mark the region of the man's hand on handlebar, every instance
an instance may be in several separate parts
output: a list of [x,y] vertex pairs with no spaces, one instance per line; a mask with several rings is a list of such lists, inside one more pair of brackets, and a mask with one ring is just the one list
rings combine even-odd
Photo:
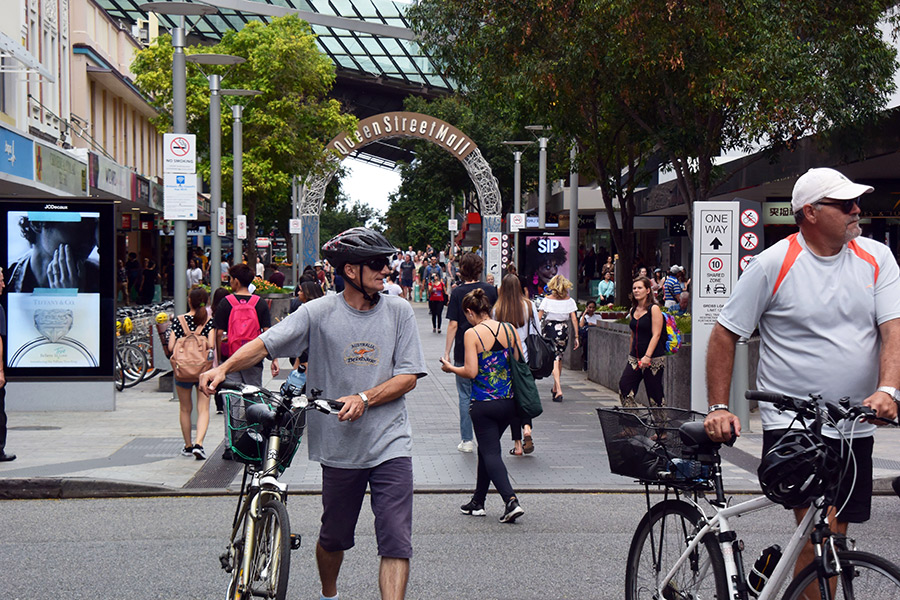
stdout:
[[203,392],[209,395],[212,395],[216,393],[216,389],[221,382],[225,380],[225,370],[220,366],[205,372],[200,375],[198,387]]
[[721,409],[712,412],[707,415],[704,421],[704,429],[711,440],[715,442],[725,443],[732,439],[733,436],[740,436],[741,427],[739,418],[727,410]]
[[365,411],[365,406],[361,397],[356,394],[342,397],[336,401],[344,403],[338,414],[339,421],[356,421],[362,416]]
[[[894,420],[897,418],[897,405],[889,394],[882,391],[877,391],[863,401],[863,405],[871,408],[876,411],[877,416],[883,419]],[[876,420],[869,421],[878,425],[886,424],[883,421]]]

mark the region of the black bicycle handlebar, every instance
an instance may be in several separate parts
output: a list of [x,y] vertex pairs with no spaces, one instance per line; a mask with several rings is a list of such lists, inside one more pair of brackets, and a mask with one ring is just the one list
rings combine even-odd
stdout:
[[854,420],[860,417],[864,417],[868,420],[877,420],[887,424],[898,425],[897,421],[877,416],[876,411],[870,407],[861,405],[851,406],[848,398],[842,398],[837,403],[823,401],[821,396],[813,394],[807,399],[800,399],[777,393],[757,390],[747,390],[744,396],[749,400],[771,403],[779,410],[786,410],[794,412],[802,419],[819,420],[821,414],[818,408],[823,408],[830,421],[834,423],[843,420]]

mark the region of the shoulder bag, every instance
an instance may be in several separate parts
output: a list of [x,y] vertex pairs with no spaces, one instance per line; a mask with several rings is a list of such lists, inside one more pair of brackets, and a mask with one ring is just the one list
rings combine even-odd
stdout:
[[[523,342],[528,352],[528,358],[527,363],[531,370],[534,379],[540,379],[548,377],[552,374],[555,358],[555,354],[553,346],[551,342],[537,331],[533,331],[533,315],[529,309],[527,334]],[[528,308],[533,309],[533,304]]]
[[[514,351],[511,347],[508,356],[512,381],[513,395],[519,412],[529,418],[534,418],[543,413],[539,394],[530,368],[522,359],[521,353],[517,344]],[[510,345],[516,339],[511,324],[504,323]]]

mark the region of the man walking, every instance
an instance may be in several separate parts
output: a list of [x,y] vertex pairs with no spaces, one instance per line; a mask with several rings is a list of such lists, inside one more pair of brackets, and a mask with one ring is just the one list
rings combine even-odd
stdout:
[[[453,365],[459,367],[465,365],[464,334],[471,326],[462,309],[462,299],[470,292],[477,288],[484,289],[492,305],[496,302],[498,296],[496,287],[480,281],[484,264],[483,259],[474,253],[465,253],[459,260],[459,272],[464,284],[455,287],[450,295],[447,313],[448,330],[443,358],[449,362],[450,350],[454,350]],[[472,392],[473,380],[455,375],[459,404],[461,442],[456,448],[461,452],[470,453],[474,451],[474,434],[469,409]],[[434,264],[436,259],[432,258]]]
[[[5,450],[7,435],[7,417],[5,411],[6,380],[5,377],[5,351],[6,319],[5,312],[2,306],[0,306],[0,462],[6,462],[16,460],[16,455],[6,453]],[[0,295],[4,291],[5,285],[4,274],[2,268],[0,268]]]
[[[740,422],[727,408],[735,346],[739,337],[749,337],[758,326],[761,340],[757,381],[759,389],[802,399],[815,392],[829,401],[848,396],[852,405],[869,405],[880,416],[892,419],[897,415],[900,381],[900,269],[887,246],[859,235],[860,196],[873,191],[872,187],[854,183],[834,169],[814,168],[799,178],[793,189],[792,208],[799,231],[764,251],[750,262],[718,318],[709,341],[706,364],[709,410],[704,424],[711,439],[725,441],[733,428],[740,435]],[[865,522],[870,516],[872,488],[872,450],[875,425],[843,423],[842,432],[830,427],[823,429],[826,444],[841,452],[841,432],[850,442],[856,461],[855,476],[845,476],[835,497],[827,498],[831,507],[841,507],[831,528],[843,535],[850,522]],[[760,403],[764,456],[792,425],[794,413],[780,413],[769,403]],[[812,561],[812,547],[808,543],[796,566],[797,570]],[[807,509],[797,509],[798,520]]]
[[323,599],[337,598],[337,580],[345,552],[354,546],[354,533],[366,490],[370,490],[380,562],[379,583],[382,599],[398,600],[405,597],[412,547],[411,543],[413,486],[410,424],[404,397],[427,372],[412,306],[401,298],[380,294],[394,248],[379,232],[359,227],[341,233],[323,246],[323,253],[345,280],[344,292],[308,302],[257,339],[250,342],[225,363],[201,376],[201,385],[211,392],[231,372],[240,371],[266,356],[298,356],[309,349],[308,386],[323,390],[323,396],[345,403],[337,417],[308,412],[308,458],[322,463],[322,524],[316,550]]
[[[248,288],[254,278],[254,273],[248,265],[240,263],[229,269],[230,282],[233,293],[229,295],[218,305],[214,318],[214,326],[216,330],[216,346],[222,350],[221,354],[223,359],[232,355],[245,344],[254,339],[271,326],[271,317],[267,303],[258,296],[251,293]],[[255,364],[248,365],[242,371],[229,373],[228,380],[262,386],[262,378],[263,362],[262,358]],[[273,377],[279,374],[277,358],[272,360],[271,368]]]

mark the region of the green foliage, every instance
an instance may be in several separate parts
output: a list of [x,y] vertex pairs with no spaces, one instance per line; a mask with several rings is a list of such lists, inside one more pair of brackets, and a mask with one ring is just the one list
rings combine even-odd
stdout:
[[[236,101],[245,105],[243,116],[243,200],[248,219],[248,253],[254,261],[257,219],[267,229],[277,225],[285,232],[286,216],[289,212],[291,176],[312,174],[318,169],[325,145],[338,133],[355,127],[356,118],[342,112],[339,102],[327,97],[334,83],[334,67],[329,58],[318,51],[310,26],[295,16],[274,18],[267,24],[253,20],[238,31],[229,31],[215,46],[196,46],[186,49],[186,53],[217,53],[237,55],[248,59],[245,63],[232,67],[203,66],[204,71],[223,75],[222,87],[253,89],[263,92],[260,96],[235,100],[225,96],[222,101],[223,128],[222,135],[223,201],[231,202],[233,169],[231,104]],[[172,52],[170,36],[161,36],[154,44],[138,53],[132,67],[138,87],[152,99],[152,103],[162,113],[153,122],[160,132],[171,128],[171,78]],[[197,66],[189,63],[187,85],[188,130],[198,136],[198,172],[209,178],[209,88],[207,79]]]
[[[381,225],[381,213],[372,207],[357,200],[351,204],[346,198],[342,198],[335,208],[327,209],[323,207],[320,217],[320,229],[319,236],[322,243],[330,239],[339,233],[353,227],[366,226],[379,231],[383,229]],[[392,239],[395,244],[398,243]]]
[[592,166],[611,217],[614,203],[621,205],[622,231],[612,231],[621,258],[630,269],[634,189],[647,183],[648,173],[660,163],[675,171],[680,194],[689,203],[706,199],[730,173],[715,166],[715,157],[733,150],[768,149],[764,156],[793,148],[799,138],[866,120],[879,112],[893,88],[891,77],[896,67],[895,52],[880,36],[877,20],[893,4],[885,0],[852,0],[842,3],[802,0],[752,0],[736,3],[693,0],[603,0],[579,3],[568,0],[500,0],[478,3],[461,0],[421,0],[407,11],[425,46],[470,93],[522,113],[541,116],[561,138],[576,140],[582,164]]
[[[448,152],[432,143],[420,140],[411,139],[399,142],[414,151],[417,157],[412,163],[400,165],[401,184],[397,193],[391,196],[389,209],[385,219],[390,239],[401,247],[424,248],[428,243],[439,249],[449,243],[449,233],[446,226],[451,202],[455,205],[457,217],[463,217],[464,197],[474,203],[478,202],[474,187],[463,165]],[[504,213],[512,211],[513,163],[512,152],[500,143],[505,140],[522,139],[522,128],[509,120],[509,116],[484,102],[474,103],[460,96],[450,96],[431,101],[410,95],[405,102],[405,109],[439,118],[455,126],[473,139],[490,165],[494,176],[499,180],[502,193]],[[523,190],[537,185],[537,153],[533,151],[523,157]]]

